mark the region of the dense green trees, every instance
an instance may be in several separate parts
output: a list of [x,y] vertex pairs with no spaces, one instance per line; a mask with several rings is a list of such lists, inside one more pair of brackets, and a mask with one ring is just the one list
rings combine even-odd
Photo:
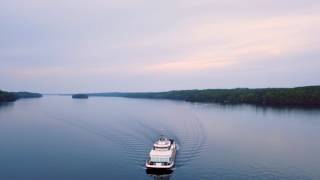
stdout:
[[24,92],[15,92],[14,94],[19,98],[37,98],[42,97],[42,94],[38,93]]
[[22,92],[11,92],[1,91],[0,89],[0,102],[11,102],[21,98],[35,98],[42,97],[42,95],[38,93]]
[[73,97],[72,98],[84,99],[88,99],[89,96],[86,94],[75,94],[71,96]]
[[161,92],[139,93],[105,93],[89,94],[96,96],[115,96],[119,97],[142,98],[167,99],[183,100],[193,102],[204,102],[227,103],[244,103],[260,105],[267,105],[290,106],[309,106],[320,107],[320,86],[307,86],[309,87],[286,88],[275,88],[253,89],[244,88],[230,89],[216,89],[194,90],[185,90],[175,91]]
[[0,89],[0,102],[11,102],[16,100],[17,98],[15,94],[13,93],[7,92],[5,91],[1,91]]

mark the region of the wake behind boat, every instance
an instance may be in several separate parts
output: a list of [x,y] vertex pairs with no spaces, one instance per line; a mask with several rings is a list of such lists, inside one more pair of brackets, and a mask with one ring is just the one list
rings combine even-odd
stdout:
[[160,169],[163,170],[169,170],[174,167],[175,163],[176,151],[176,144],[174,140],[161,136],[154,144],[153,148],[152,149],[149,154],[149,160],[146,161],[146,168],[152,170]]

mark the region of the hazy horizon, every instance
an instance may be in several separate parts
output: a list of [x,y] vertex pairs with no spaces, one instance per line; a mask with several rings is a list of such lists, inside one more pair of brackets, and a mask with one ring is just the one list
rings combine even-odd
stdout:
[[240,88],[294,87],[320,84],[320,36],[320,1],[312,0],[301,1],[295,0],[287,1],[264,0],[258,1],[238,0],[214,1],[210,0],[190,1],[146,1],[142,0],[132,1],[125,0],[111,1],[94,0],[89,2],[80,0],[60,1],[46,1],[32,0],[25,2],[4,0],[0,2],[0,57],[1,61],[0,72],[0,89],[10,91],[30,91],[44,93],[79,93],[102,92],[137,92],[191,89]]

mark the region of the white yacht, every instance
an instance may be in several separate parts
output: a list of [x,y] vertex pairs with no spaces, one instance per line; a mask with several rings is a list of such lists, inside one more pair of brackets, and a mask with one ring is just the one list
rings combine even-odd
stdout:
[[174,166],[175,162],[176,152],[176,144],[173,139],[166,138],[162,136],[154,143],[154,145],[152,149],[149,154],[150,156],[149,160],[146,161],[146,168],[149,169],[170,169]]

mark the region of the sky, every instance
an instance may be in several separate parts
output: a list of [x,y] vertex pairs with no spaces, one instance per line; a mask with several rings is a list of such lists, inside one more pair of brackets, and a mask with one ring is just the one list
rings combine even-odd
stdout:
[[162,91],[184,89],[230,88],[246,87],[253,88],[276,87],[291,87],[313,85],[320,85],[320,0],[314,0],[195,0],[164,0],[158,1],[138,0],[0,0],[0,89],[10,91],[29,91],[45,93],[106,92]]

